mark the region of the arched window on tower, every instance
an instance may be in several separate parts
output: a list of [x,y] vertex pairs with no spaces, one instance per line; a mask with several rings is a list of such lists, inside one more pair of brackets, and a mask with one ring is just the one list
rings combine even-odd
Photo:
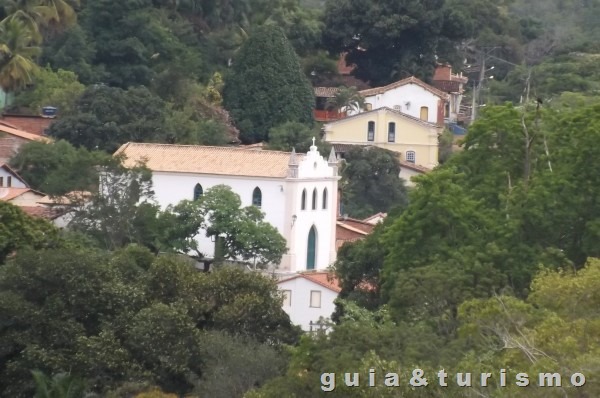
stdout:
[[254,191],[253,189],[252,200],[252,205],[258,207],[259,209],[262,205],[262,193],[260,189],[261,188],[255,187]]
[[307,193],[305,188],[302,193],[301,200],[301,210],[305,210],[306,208],[306,201]]
[[314,225],[310,229],[308,236],[307,245],[307,256],[306,269],[309,270],[315,269],[316,257],[316,229]]
[[202,186],[198,183],[194,186],[193,199],[195,201],[199,199],[203,194],[203,190]]
[[323,192],[322,203],[322,209],[327,209],[328,193],[327,188],[324,188]]
[[317,190],[318,189],[314,188],[312,196],[312,210],[316,210],[317,208]]

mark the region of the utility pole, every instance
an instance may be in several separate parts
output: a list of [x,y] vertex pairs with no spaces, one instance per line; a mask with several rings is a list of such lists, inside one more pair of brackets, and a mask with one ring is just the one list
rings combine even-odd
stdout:
[[471,116],[471,122],[475,121],[479,105],[479,99],[482,85],[485,78],[486,67],[485,63],[487,54],[482,52],[480,55],[480,61],[479,59],[480,69],[479,77],[476,88],[474,85],[473,96],[473,100]]

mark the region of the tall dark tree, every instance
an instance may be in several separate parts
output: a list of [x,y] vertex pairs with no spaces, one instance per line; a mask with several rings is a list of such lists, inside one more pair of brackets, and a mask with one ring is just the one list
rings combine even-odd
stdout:
[[224,92],[224,105],[231,113],[241,133],[241,139],[248,143],[269,139],[267,135],[269,129],[285,122],[293,121],[309,124],[313,122],[312,109],[314,105],[314,96],[310,84],[303,73],[297,56],[280,28],[273,25],[266,25],[256,29],[240,50],[234,61],[231,73],[225,83]]

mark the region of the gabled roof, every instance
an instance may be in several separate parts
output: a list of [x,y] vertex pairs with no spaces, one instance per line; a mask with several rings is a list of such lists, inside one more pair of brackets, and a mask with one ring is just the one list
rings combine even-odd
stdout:
[[387,217],[387,213],[384,213],[380,212],[378,213],[373,215],[362,220],[364,222],[371,224],[372,221],[378,218],[382,218],[382,219]]
[[38,115],[5,114],[0,118],[0,122],[14,128],[30,133],[38,135],[43,135],[50,125],[55,119],[45,117]]
[[370,111],[362,112],[355,115],[350,116],[330,122],[326,123],[325,126],[344,122],[350,120],[354,118],[364,117],[367,115],[377,112],[386,111],[391,112],[402,117],[429,127],[433,127],[440,128],[440,126],[430,122],[422,120],[418,118],[401,112],[388,107],[379,107],[381,108],[374,109]]
[[12,187],[8,188],[4,187],[0,189],[0,200],[5,201],[10,201],[29,192],[30,192],[43,197],[45,194],[30,188],[16,188]]
[[291,277],[283,279],[277,282],[278,285],[298,278],[303,278],[337,293],[341,292],[341,287],[339,283],[339,280],[336,275],[330,272],[324,271],[309,271],[307,272],[299,273]]
[[[143,143],[126,143],[119,148],[114,155],[125,155],[126,159],[124,163],[125,167],[134,167],[138,161],[146,161],[146,167],[153,171],[219,175],[241,176],[275,178],[286,178],[288,170],[288,163],[292,153],[267,150],[248,149],[236,147],[219,147],[192,145],[178,145]],[[304,158],[305,154],[295,154],[299,162]]]
[[1,168],[5,169],[7,171],[20,181],[27,187],[29,187],[29,184],[13,169],[7,164],[1,164],[0,167]]
[[359,91],[362,96],[371,96],[385,93],[386,92],[399,87],[410,84],[414,84],[419,86],[437,96],[443,99],[448,100],[448,94],[443,92],[413,76],[411,77],[395,82],[385,86]]
[[31,141],[51,142],[52,139],[35,134],[30,133],[10,127],[5,124],[0,124],[0,137],[3,133],[12,136],[22,138]]
[[417,172],[424,174],[432,171],[432,170],[426,167],[419,165],[417,165],[413,163],[400,160],[400,166],[406,168],[410,169]]

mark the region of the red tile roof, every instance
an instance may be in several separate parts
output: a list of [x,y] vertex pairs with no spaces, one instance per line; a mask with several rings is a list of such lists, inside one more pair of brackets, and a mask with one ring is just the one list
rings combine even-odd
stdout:
[[402,167],[407,168],[424,174],[425,173],[431,172],[432,170],[426,167],[409,162],[401,160],[399,161],[401,166]]
[[303,278],[329,289],[337,293],[341,292],[341,288],[339,280],[335,274],[330,272],[324,271],[309,271],[300,273],[288,278],[282,279],[276,283],[279,284],[299,278]]
[[0,200],[5,201],[10,201],[28,192],[31,192],[43,196],[44,194],[34,190],[30,188],[16,188],[12,187],[8,188],[4,187],[0,189]]
[[49,118],[45,118],[41,116],[29,115],[8,115],[4,114],[0,120],[0,124],[4,122],[11,125],[11,127],[30,133],[38,135],[43,135],[50,125],[55,119]]
[[53,141],[50,138],[31,133],[21,130],[13,128],[3,124],[0,124],[0,135],[5,134],[16,137],[22,138],[29,141],[36,141],[49,142]]

